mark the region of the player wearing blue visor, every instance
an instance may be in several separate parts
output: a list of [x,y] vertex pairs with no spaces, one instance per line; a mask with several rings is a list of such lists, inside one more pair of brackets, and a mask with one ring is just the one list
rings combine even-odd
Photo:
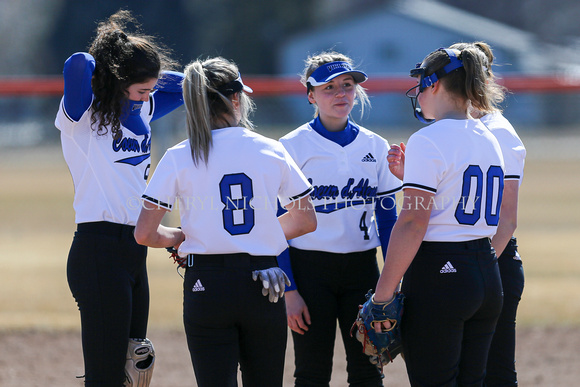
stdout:
[[389,146],[387,140],[354,122],[350,116],[354,105],[360,102],[363,109],[368,106],[368,98],[361,84],[368,79],[366,74],[352,66],[350,58],[340,53],[326,52],[308,58],[301,82],[307,87],[307,99],[315,107],[315,118],[279,139],[315,188],[310,197],[317,213],[318,226],[315,232],[288,241],[291,248],[279,257],[280,266],[287,272],[292,282],[286,295],[287,317],[294,341],[296,386],[328,386],[331,377],[336,327],[338,322],[347,357],[348,384],[352,386],[382,386],[381,374],[363,353],[360,343],[349,333],[360,304],[365,302],[365,293],[376,284],[379,273],[376,256],[378,245],[386,252],[392,226],[396,218],[396,208],[393,195],[400,187],[400,181],[390,173],[386,158]]

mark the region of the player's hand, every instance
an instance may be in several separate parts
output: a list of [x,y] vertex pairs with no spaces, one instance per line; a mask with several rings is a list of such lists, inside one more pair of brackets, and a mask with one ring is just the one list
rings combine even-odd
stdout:
[[406,148],[405,144],[401,142],[400,145],[393,144],[388,152],[387,160],[389,164],[389,168],[392,174],[398,178],[399,180],[403,180],[404,175],[405,153]]
[[297,290],[294,290],[286,292],[286,306],[288,326],[293,331],[302,335],[308,330],[308,326],[311,322],[309,311],[303,299]]
[[379,333],[391,330],[392,324],[390,321],[385,321],[383,322],[374,324],[374,328],[376,333]]

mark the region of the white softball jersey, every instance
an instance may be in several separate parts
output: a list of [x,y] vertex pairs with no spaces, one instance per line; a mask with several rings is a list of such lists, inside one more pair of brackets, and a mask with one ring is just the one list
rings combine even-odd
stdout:
[[122,136],[114,140],[109,127],[106,135],[99,135],[91,127],[91,108],[87,110],[77,122],[67,115],[62,98],[54,125],[60,130],[63,154],[72,176],[75,190],[74,197],[75,223],[104,221],[135,226],[141,206],[140,197],[145,187],[150,167],[151,133],[149,124],[153,111],[151,100],[144,102],[141,111],[141,116],[147,132],[141,135],[136,135],[128,129],[122,126]]
[[487,127],[497,139],[502,150],[505,166],[505,180],[518,180],[520,186],[523,178],[526,150],[524,145],[517,133],[509,121],[503,116],[501,112],[497,111],[484,116],[480,119]]
[[500,146],[497,140],[480,120],[459,120],[446,119],[436,122],[420,130],[412,135],[407,143],[403,188],[412,188],[426,191],[435,194],[430,203],[411,203],[411,205],[431,208],[431,214],[424,241],[435,241],[458,242],[493,236],[496,232],[503,189],[504,163]]
[[377,198],[394,193],[401,189],[401,182],[389,171],[387,157],[389,146],[385,139],[363,127],[359,127],[359,132],[354,141],[343,147],[319,134],[307,123],[279,139],[313,186],[311,200],[316,210],[318,225],[315,231],[291,240],[289,244],[293,247],[305,250],[325,251],[335,253],[348,253],[369,250],[380,245],[374,217],[374,211]]
[[180,256],[191,254],[224,254],[244,252],[255,256],[278,256],[288,245],[277,217],[277,199],[285,206],[309,194],[312,187],[282,145],[275,141],[244,128],[232,127],[212,131],[212,144],[207,165],[202,159],[196,167],[193,161],[188,139],[167,150],[157,167],[143,195],[144,200],[169,210],[178,202],[182,229],[186,237],[179,249]]

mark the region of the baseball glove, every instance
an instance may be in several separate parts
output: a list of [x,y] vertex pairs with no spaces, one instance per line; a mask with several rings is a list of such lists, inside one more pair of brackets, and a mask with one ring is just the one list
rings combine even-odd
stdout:
[[187,261],[188,261],[187,257],[180,257],[178,254],[178,250],[173,247],[167,247],[166,249],[169,254],[170,252],[170,259],[173,259],[176,264],[178,265],[177,269],[177,273],[183,278],[183,276],[179,270],[181,268],[186,268],[187,266]]
[[[363,305],[359,307],[357,318],[351,329],[351,337],[356,330],[356,338],[363,344],[363,352],[368,356],[370,361],[378,367],[381,372],[384,364],[391,362],[402,351],[400,327],[401,318],[403,313],[404,295],[400,292],[396,293],[391,301],[383,303],[374,303],[371,289],[366,295],[367,300]],[[393,324],[389,330],[376,333],[374,327],[374,323],[379,323],[389,321]]]

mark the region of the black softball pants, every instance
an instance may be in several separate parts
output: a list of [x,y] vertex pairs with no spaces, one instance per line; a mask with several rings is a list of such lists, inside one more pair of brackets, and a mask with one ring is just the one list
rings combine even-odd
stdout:
[[107,222],[92,222],[78,224],[68,258],[67,269],[67,276],[70,289],[79,307],[81,320],[82,343],[85,371],[85,386],[93,386],[122,387],[125,379],[125,360],[129,338],[146,338],[149,307],[149,290],[146,263],[147,248],[136,243],[133,234],[134,227]]
[[198,387],[237,387],[237,371],[239,363],[244,386],[267,387],[281,387],[283,383],[284,364],[287,340],[287,324],[284,298],[279,299],[277,303],[269,302],[268,297],[262,295],[262,282],[252,280],[252,271],[264,269],[277,266],[276,257],[252,256],[245,254],[227,254],[223,255],[193,255],[193,266],[186,269],[184,281],[184,307],[183,316],[188,345]]
[[309,310],[312,322],[304,336],[292,331],[295,353],[295,386],[329,386],[333,366],[334,346],[336,335],[336,325],[337,319],[345,349],[347,362],[348,386],[383,386],[381,376],[376,366],[370,363],[369,358],[364,354],[362,344],[350,335],[350,330],[356,318],[359,306],[366,302],[365,295],[369,289],[375,288],[379,275],[375,249],[345,254],[340,254],[317,251],[301,250],[290,247],[291,264],[298,291],[303,298]]
[[487,358],[496,323],[502,307],[502,288],[497,259],[488,238],[464,242],[423,242],[414,259],[404,276],[402,290],[406,297],[401,328],[405,361],[411,386],[443,386],[447,387],[464,386],[482,386],[484,381]]
[[513,237],[498,260],[504,295],[504,301],[502,310],[497,323],[490,349],[487,365],[487,372],[484,384],[489,387],[514,387],[518,385],[515,364],[516,330],[516,318],[517,310],[524,288],[524,272],[522,262],[517,251],[517,242]]

